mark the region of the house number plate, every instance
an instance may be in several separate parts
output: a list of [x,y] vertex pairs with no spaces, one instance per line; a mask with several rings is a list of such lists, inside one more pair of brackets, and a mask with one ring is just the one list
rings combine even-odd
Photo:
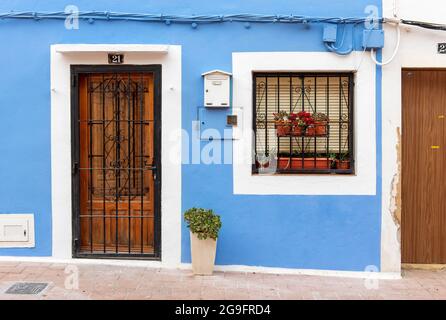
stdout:
[[446,54],[446,43],[439,43],[438,46],[438,53],[441,54]]
[[123,64],[124,62],[124,54],[113,53],[109,53],[108,56],[108,63],[111,64]]

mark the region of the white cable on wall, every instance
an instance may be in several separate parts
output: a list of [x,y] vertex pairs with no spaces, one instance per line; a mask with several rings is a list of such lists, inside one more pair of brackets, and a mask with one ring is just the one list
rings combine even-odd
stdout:
[[374,49],[371,49],[371,58],[376,65],[383,66],[390,64],[393,61],[397,54],[400,46],[401,34],[400,26],[399,23],[396,23],[397,35],[397,41],[395,49],[392,55],[388,61],[382,62],[377,61],[375,51]]
[[398,17],[398,0],[394,0],[393,3],[393,17],[396,18]]

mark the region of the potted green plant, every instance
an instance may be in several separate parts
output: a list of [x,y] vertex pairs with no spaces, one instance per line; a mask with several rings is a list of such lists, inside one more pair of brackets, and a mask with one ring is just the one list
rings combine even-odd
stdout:
[[349,153],[341,153],[339,154],[338,154],[336,162],[336,168],[340,170],[349,170],[350,168],[350,160]]
[[330,153],[328,156],[330,160],[331,166],[332,169],[336,169],[337,165],[337,154],[335,153]]
[[329,119],[327,115],[323,113],[316,113],[312,115],[314,120],[315,134],[317,136],[322,136],[327,135],[328,131],[328,125]]
[[220,217],[211,210],[200,208],[191,208],[184,213],[184,218],[190,231],[191,245],[192,267],[194,274],[199,275],[211,275],[213,271],[215,261],[217,240],[218,235],[222,225]]
[[291,127],[291,123],[289,118],[289,114],[285,111],[283,111],[283,110],[273,114],[274,118],[277,135],[278,137],[286,136],[290,135]]

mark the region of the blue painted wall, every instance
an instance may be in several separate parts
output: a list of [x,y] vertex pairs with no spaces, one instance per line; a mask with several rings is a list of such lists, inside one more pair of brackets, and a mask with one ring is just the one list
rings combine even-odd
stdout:
[[[110,22],[98,21],[92,24],[82,21],[79,30],[66,30],[62,21],[0,20],[0,72],[0,212],[32,212],[36,214],[36,249],[0,249],[0,255],[22,255],[51,256],[51,183],[50,140],[50,44],[59,43],[165,43],[182,45],[183,80],[183,112],[182,125],[190,134],[192,121],[197,119],[197,106],[202,104],[202,72],[212,69],[231,70],[231,53],[237,51],[324,51],[321,25],[253,24],[249,30],[239,23],[201,25],[194,29],[187,25],[117,21]],[[233,194],[232,165],[182,165],[182,211],[194,206],[211,207],[222,216],[223,226],[218,248],[217,264],[228,264],[299,268],[349,270],[363,270],[368,265],[380,266],[381,180],[381,146],[377,148],[377,196],[238,196]],[[0,3],[0,12],[27,10],[46,11],[62,11],[66,5],[77,5],[81,11],[96,10],[100,11],[139,12],[174,14],[227,14],[236,13],[287,14],[321,16],[364,16],[365,6],[372,4],[381,8],[381,0],[350,0],[348,4],[319,0],[275,0],[224,0],[215,5],[213,1],[199,0],[143,1],[137,0],[115,1],[12,0]],[[190,262],[189,232],[183,224],[182,235],[182,262]],[[355,31],[355,49],[361,50],[361,26]],[[377,93],[377,118],[380,123],[380,88]],[[377,88],[381,87],[381,74],[378,68]],[[378,124],[377,141],[381,139],[381,130]],[[224,144],[230,151],[232,145]]]

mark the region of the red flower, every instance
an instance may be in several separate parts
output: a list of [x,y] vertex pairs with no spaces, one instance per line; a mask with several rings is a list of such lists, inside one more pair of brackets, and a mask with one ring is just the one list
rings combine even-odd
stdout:
[[298,117],[298,115],[294,113],[290,113],[289,117],[287,118],[291,121],[295,121]]
[[312,125],[315,123],[314,119],[311,117],[307,117],[309,118],[305,118],[304,121],[305,122],[307,126]]
[[311,114],[307,112],[303,111],[302,111],[298,113],[298,116],[300,119],[311,118]]

